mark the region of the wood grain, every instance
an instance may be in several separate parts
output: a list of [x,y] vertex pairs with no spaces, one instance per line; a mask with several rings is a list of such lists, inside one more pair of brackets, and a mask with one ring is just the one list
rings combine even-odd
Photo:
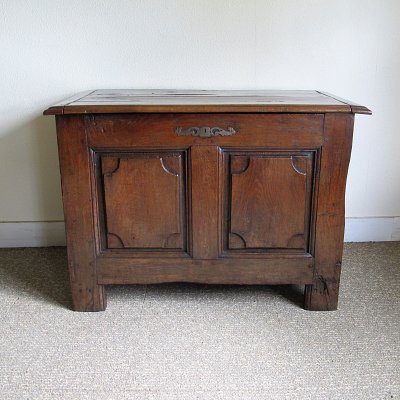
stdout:
[[89,163],[89,155],[84,122],[82,116],[70,116],[66,117],[57,117],[57,134],[61,175],[62,179],[62,190],[67,241],[68,261],[74,311],[100,311],[106,309],[106,297],[103,285],[97,285],[96,260],[94,234],[94,221]]
[[104,284],[137,284],[172,282],[197,282],[215,284],[305,284],[305,308],[311,310],[333,310],[337,308],[343,243],[345,185],[351,148],[354,113],[370,113],[367,108],[330,95],[314,91],[221,91],[98,90],[80,95],[47,109],[44,114],[56,114],[63,197],[67,234],[68,257],[74,309],[86,311],[102,310],[106,307]]
[[229,196],[230,200],[229,231],[228,249],[251,249],[292,248],[308,251],[309,224],[311,200],[313,153],[300,155],[279,153],[243,153],[230,154],[230,178],[231,184]]
[[218,195],[219,191],[218,184],[218,178],[219,150],[216,146],[194,146],[190,148],[191,170],[191,185],[192,235],[193,257],[197,259],[213,259],[218,258],[219,253],[218,242],[218,223],[219,217],[218,210]]
[[345,187],[351,151],[354,116],[350,114],[344,115],[332,114],[325,117],[325,138],[321,153],[320,175],[317,201],[318,205],[315,232],[315,268],[313,284],[306,286],[305,297],[305,308],[309,310],[336,310],[338,305],[338,299],[344,235],[345,201]]
[[185,231],[185,196],[184,157],[182,153],[164,151],[162,152],[133,152],[128,155],[122,154],[115,156],[111,154],[104,154],[101,158],[102,163],[103,187],[105,210],[104,208],[107,239],[107,248],[142,248],[165,249],[186,249]]
[[45,111],[45,115],[58,114],[118,113],[144,113],[148,112],[157,113],[183,112],[198,113],[223,112],[255,112],[306,113],[355,112],[368,113],[369,109],[362,107],[353,108],[345,101],[339,100],[322,92],[307,90],[290,91],[268,90],[239,91],[165,90],[97,90],[72,101],[67,101],[49,108]]
[[[297,114],[229,114],[142,114],[124,115],[120,114],[102,115],[91,115],[87,128],[90,146],[95,149],[109,148],[124,149],[145,148],[149,149],[160,148],[179,148],[184,149],[193,146],[210,145],[243,147],[294,148],[301,149],[318,147],[322,145],[324,115],[318,114],[307,115]],[[179,126],[185,129],[194,126],[216,126],[226,129],[230,127],[235,128],[236,134],[232,136],[218,136],[206,138],[177,135],[176,130]]]
[[115,258],[111,259],[103,258],[98,259],[98,282],[102,284],[134,284],[176,282],[191,282],[217,284],[311,284],[313,277],[313,259],[311,256],[298,258],[282,258],[234,260],[230,259],[208,260],[178,259],[173,262],[163,259],[152,260],[146,259],[124,259]]

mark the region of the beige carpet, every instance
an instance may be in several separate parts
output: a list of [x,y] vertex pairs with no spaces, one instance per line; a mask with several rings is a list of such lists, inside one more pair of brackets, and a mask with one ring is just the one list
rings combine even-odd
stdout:
[[192,285],[184,284],[108,287],[108,309],[102,313],[76,313],[69,310],[70,301],[66,267],[66,253],[64,248],[19,249],[0,249],[0,399],[7,399],[213,399],[255,399],[398,399],[400,395],[400,242],[347,244],[345,249],[340,303],[338,312],[308,312],[300,309],[301,293],[297,287],[249,287]]

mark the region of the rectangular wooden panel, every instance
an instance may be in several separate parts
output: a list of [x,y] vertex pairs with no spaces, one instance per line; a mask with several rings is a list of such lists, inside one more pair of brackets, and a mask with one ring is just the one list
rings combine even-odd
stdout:
[[312,282],[313,272],[313,258],[309,256],[288,257],[279,257],[260,259],[249,259],[245,260],[235,259],[204,260],[186,259],[169,260],[165,259],[144,259],[98,258],[98,282],[102,284],[132,284],[174,282],[191,282],[217,284],[308,284]]
[[[231,114],[134,114],[130,115],[118,114],[85,116],[90,146],[95,149],[111,148],[118,149],[147,148],[164,147],[187,148],[193,145],[211,145],[220,146],[286,148],[300,149],[320,147],[322,143],[324,114]],[[211,136],[201,136],[202,129]]]
[[284,152],[230,151],[224,153],[225,165],[224,185],[225,189],[224,232],[224,252],[232,251],[242,253],[262,252],[274,250],[282,250],[302,252],[308,252],[312,200],[314,151],[295,152],[291,151]]
[[97,153],[99,168],[98,173],[101,177],[97,181],[102,187],[96,192],[101,193],[102,198],[100,202],[103,206],[101,212],[103,216],[103,246],[108,249],[165,250],[175,249],[183,251],[187,250],[186,229],[186,161],[185,152],[162,150],[164,151],[148,151],[120,153]]

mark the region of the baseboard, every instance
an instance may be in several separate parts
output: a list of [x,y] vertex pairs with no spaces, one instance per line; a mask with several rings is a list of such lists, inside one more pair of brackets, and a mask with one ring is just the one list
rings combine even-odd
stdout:
[[60,221],[54,222],[6,222],[0,223],[0,248],[11,247],[37,247],[60,246],[65,246],[66,242],[65,237],[65,231],[64,222]]
[[346,218],[345,233],[345,241],[348,242],[382,241],[400,241],[400,217],[380,217],[376,218]]
[[[58,221],[54,222],[6,222],[0,223],[0,248],[13,247],[37,247],[60,246],[65,246],[65,233],[64,222]],[[346,218],[345,239],[346,242],[383,241],[400,241],[400,217],[383,217],[381,218]]]

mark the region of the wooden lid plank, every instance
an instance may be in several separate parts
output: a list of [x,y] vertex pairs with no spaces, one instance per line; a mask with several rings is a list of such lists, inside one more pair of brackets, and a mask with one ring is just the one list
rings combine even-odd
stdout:
[[119,90],[103,89],[83,92],[54,105],[44,111],[44,115],[75,114],[100,113],[195,113],[223,112],[227,113],[231,112],[280,113],[314,113],[337,112],[358,113],[371,114],[370,110],[365,107],[323,92],[304,90],[179,90],[124,89]]

